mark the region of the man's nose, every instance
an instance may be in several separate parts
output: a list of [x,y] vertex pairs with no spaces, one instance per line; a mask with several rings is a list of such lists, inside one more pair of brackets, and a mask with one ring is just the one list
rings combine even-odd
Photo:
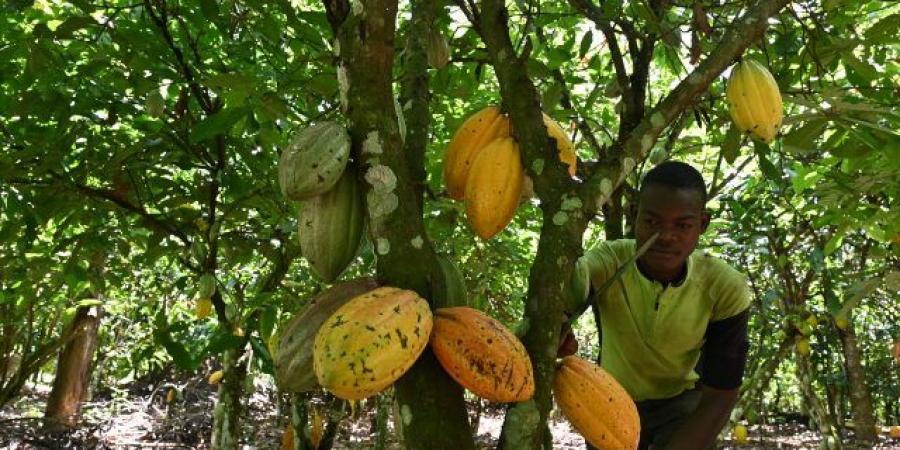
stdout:
[[676,237],[675,231],[673,227],[660,227],[659,233],[658,242],[663,243],[669,243],[675,241]]

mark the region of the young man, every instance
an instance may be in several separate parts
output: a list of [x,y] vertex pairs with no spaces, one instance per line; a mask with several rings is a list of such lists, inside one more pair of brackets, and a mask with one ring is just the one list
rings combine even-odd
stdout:
[[[744,276],[719,259],[694,251],[710,220],[705,208],[707,194],[702,176],[689,165],[678,162],[665,162],[648,171],[641,185],[634,240],[609,241],[586,252],[583,257],[589,268],[592,290],[601,286],[632,258],[641,246],[658,233],[658,237],[636,261],[627,266],[619,279],[597,298],[601,324],[601,365],[619,381],[636,402],[641,419],[641,449],[705,449],[711,447],[725,424],[737,399],[748,349],[747,328],[750,294]],[[572,352],[572,341],[567,338],[560,351],[564,353]],[[698,366],[702,354],[702,368]]]

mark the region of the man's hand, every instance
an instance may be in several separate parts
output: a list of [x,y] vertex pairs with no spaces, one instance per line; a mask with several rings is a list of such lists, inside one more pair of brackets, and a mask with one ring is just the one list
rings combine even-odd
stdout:
[[728,421],[731,412],[738,399],[739,389],[725,390],[702,386],[702,395],[696,410],[690,414],[672,436],[665,450],[694,450],[711,448],[715,442],[718,434]]

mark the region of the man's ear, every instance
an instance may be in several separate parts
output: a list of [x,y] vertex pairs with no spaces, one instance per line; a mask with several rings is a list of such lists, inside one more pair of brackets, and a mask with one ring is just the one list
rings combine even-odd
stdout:
[[710,214],[705,210],[702,212],[701,219],[701,226],[702,232],[705,232],[710,224],[711,218]]

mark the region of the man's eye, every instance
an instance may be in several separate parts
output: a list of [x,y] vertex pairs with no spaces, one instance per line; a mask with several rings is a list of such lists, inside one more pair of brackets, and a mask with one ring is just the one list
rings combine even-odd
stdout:
[[678,224],[679,229],[684,230],[688,230],[692,228],[692,224],[688,223],[682,223]]

